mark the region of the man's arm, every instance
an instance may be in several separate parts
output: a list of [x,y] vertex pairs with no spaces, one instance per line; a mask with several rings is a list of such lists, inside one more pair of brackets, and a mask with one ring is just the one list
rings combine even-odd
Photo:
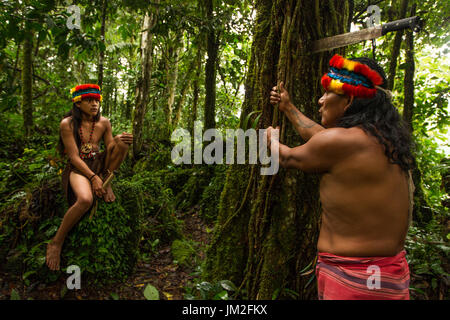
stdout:
[[292,148],[282,144],[278,141],[274,139],[270,139],[273,128],[269,126],[268,131],[268,140],[272,144],[278,145],[279,151],[279,159],[281,167],[299,169],[306,172],[320,173],[329,171],[337,163],[341,161],[345,158],[353,154],[357,148],[357,143],[352,142],[344,128],[336,128],[324,130],[316,134],[305,144]]
[[325,128],[315,122],[307,117],[302,113],[292,104],[291,104],[284,113],[291,122],[296,130],[305,141],[307,141],[313,136],[317,133],[325,129]]
[[305,141],[307,141],[313,136],[317,133],[325,129],[325,128],[320,125],[307,117],[302,113],[290,102],[290,98],[288,93],[284,86],[283,81],[280,84],[280,93],[277,92],[277,87],[273,87],[271,92],[270,101],[273,105],[279,104],[279,109],[284,112],[287,117],[291,122],[296,130]]

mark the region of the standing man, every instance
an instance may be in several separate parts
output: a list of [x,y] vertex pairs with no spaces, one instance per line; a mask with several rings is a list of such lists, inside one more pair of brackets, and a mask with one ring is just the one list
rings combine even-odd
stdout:
[[[55,236],[47,246],[46,263],[51,270],[60,270],[60,254],[63,243],[67,234],[80,219],[92,206],[94,199],[94,195],[108,202],[115,202],[115,196],[110,185],[103,189],[103,182],[117,169],[126,157],[129,146],[133,141],[133,136],[127,133],[123,133],[113,138],[111,124],[108,119],[100,115],[100,103],[102,99],[100,87],[94,84],[82,84],[71,89],[73,107],[60,123],[60,142],[58,148],[61,153],[67,155],[69,161],[62,175],[63,187],[69,207]],[[99,152],[99,144],[102,138],[107,151]]]
[[356,58],[351,60],[335,55],[330,61],[330,71],[323,76],[321,82],[325,91],[319,102],[322,126],[303,115],[290,101],[289,95],[281,82],[279,94],[274,86],[270,99],[271,103],[279,106],[305,141],[303,145],[292,148],[270,139],[274,127],[267,128],[268,142],[279,148],[280,165],[286,168],[293,168],[322,174],[320,185],[320,198],[322,206],[322,219],[318,244],[318,261],[316,267],[319,299],[409,299],[409,270],[405,255],[404,244],[410,220],[410,199],[413,187],[410,182],[409,171],[414,161],[410,151],[410,137],[391,101],[391,94],[386,89],[386,78],[383,69],[374,61],[368,58]]

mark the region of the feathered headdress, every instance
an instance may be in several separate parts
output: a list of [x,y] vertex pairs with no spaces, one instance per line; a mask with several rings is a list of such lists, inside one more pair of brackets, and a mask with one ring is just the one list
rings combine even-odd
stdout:
[[384,89],[378,86],[383,83],[383,79],[378,72],[372,69],[368,66],[359,62],[346,59],[336,54],[330,60],[330,71],[322,77],[321,82],[322,86],[327,90],[340,94],[362,98],[372,98],[376,93],[377,89]]
[[72,95],[72,101],[75,102],[81,101],[82,99],[91,98],[99,100],[101,103],[102,99],[101,91],[99,86],[95,84],[83,84],[75,87],[70,90],[70,92]]

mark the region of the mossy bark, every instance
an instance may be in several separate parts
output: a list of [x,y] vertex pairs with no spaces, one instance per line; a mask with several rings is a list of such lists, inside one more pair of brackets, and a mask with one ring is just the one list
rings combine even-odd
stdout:
[[[394,86],[397,64],[398,57],[400,54],[400,49],[402,41],[403,31],[404,30],[400,30],[395,33],[394,40],[392,47],[389,67],[388,80],[388,89],[393,91]],[[408,0],[402,0],[400,7],[399,12],[397,19],[403,19],[406,17],[406,13],[408,5]]]
[[134,138],[132,152],[133,150],[133,158],[137,159],[142,148],[143,140],[143,125],[149,99],[149,93],[151,80],[153,56],[153,48],[152,44],[153,40],[153,34],[150,29],[156,24],[157,14],[157,10],[156,13],[151,12],[147,12],[144,18],[143,27],[144,30],[141,37],[141,73],[139,76],[136,86],[136,90],[135,107],[133,115],[133,134]]
[[167,67],[166,71],[167,79],[165,91],[165,95],[167,99],[167,103],[165,107],[166,122],[171,126],[173,119],[173,114],[175,98],[175,92],[177,87],[178,77],[178,72],[180,60],[179,57],[184,45],[183,40],[183,32],[180,30],[178,30],[170,44],[168,50],[166,66]]
[[[318,192],[318,176],[305,174],[298,170],[281,170],[275,176],[261,176],[259,165],[235,165],[229,169],[220,202],[215,234],[207,254],[205,266],[205,277],[210,280],[231,280],[240,287],[242,297],[253,299],[285,298],[292,295],[301,299],[313,298],[315,294],[311,280],[312,274],[301,276],[299,271],[314,261],[319,228],[320,206]],[[256,2],[257,13],[252,51],[246,83],[246,93],[242,111],[241,122],[252,111],[263,110],[258,126],[262,129],[272,125],[281,125],[281,142],[290,146],[295,146],[303,143],[283,114],[279,113],[269,102],[269,92],[278,80],[284,82],[294,104],[309,117],[317,120],[317,102],[320,92],[320,77],[327,68],[327,62],[334,52],[314,54],[309,50],[312,41],[324,37],[346,32],[349,12],[349,1],[280,0],[276,1],[261,0]]]
[[[100,34],[101,38],[100,40],[106,48],[105,34],[106,24],[106,17],[107,7],[108,1],[104,0],[102,2],[102,19],[101,30]],[[101,49],[100,50],[99,54],[98,67],[98,84],[102,89],[103,87],[103,76],[104,62],[105,50]]]
[[[204,121],[204,129],[206,130],[211,128],[215,128],[216,124],[215,119],[216,86],[216,66],[218,57],[219,43],[218,30],[217,32],[212,24],[210,24],[207,35],[207,52],[208,56],[205,67],[205,92]],[[208,0],[204,3],[206,11],[206,18],[210,23],[214,20],[214,4],[212,0]]]
[[[412,30],[407,30],[405,40],[405,54],[406,58],[405,62],[404,91],[403,120],[408,130],[413,134],[414,98],[414,77],[415,73],[414,48],[414,35]],[[412,176],[415,187],[414,198],[413,220],[420,226],[424,226],[433,218],[433,214],[425,198],[425,195],[422,189],[422,174],[418,166],[414,166],[412,170]],[[416,12],[416,5],[414,2],[410,9],[410,17],[415,16]]]
[[25,35],[23,46],[22,65],[22,70],[21,74],[22,86],[21,94],[22,98],[22,110],[24,123],[24,127],[25,135],[29,136],[31,133],[33,125],[33,102],[32,93],[33,83],[32,79],[33,73],[32,69],[33,41],[34,34],[31,30],[29,24],[26,22],[25,27],[27,31]]

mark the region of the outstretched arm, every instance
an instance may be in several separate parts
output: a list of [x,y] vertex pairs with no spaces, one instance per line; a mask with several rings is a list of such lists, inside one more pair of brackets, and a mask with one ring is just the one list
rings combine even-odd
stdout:
[[306,144],[292,148],[282,144],[276,139],[271,139],[273,130],[280,130],[270,127],[266,130],[267,134],[268,147],[272,144],[275,149],[278,145],[279,155],[279,162],[282,167],[287,168],[295,168],[307,172],[321,173],[329,171],[336,163],[349,156],[358,148],[358,144],[351,140],[344,128],[336,128],[324,130],[313,136]]
[[293,125],[295,129],[305,141],[308,141],[312,136],[321,131],[326,129],[320,125],[307,117],[302,113],[290,102],[290,98],[288,93],[284,86],[283,81],[280,84],[280,93],[277,92],[277,87],[273,87],[270,95],[270,100],[271,104],[275,105],[279,102],[279,109],[284,112]]

